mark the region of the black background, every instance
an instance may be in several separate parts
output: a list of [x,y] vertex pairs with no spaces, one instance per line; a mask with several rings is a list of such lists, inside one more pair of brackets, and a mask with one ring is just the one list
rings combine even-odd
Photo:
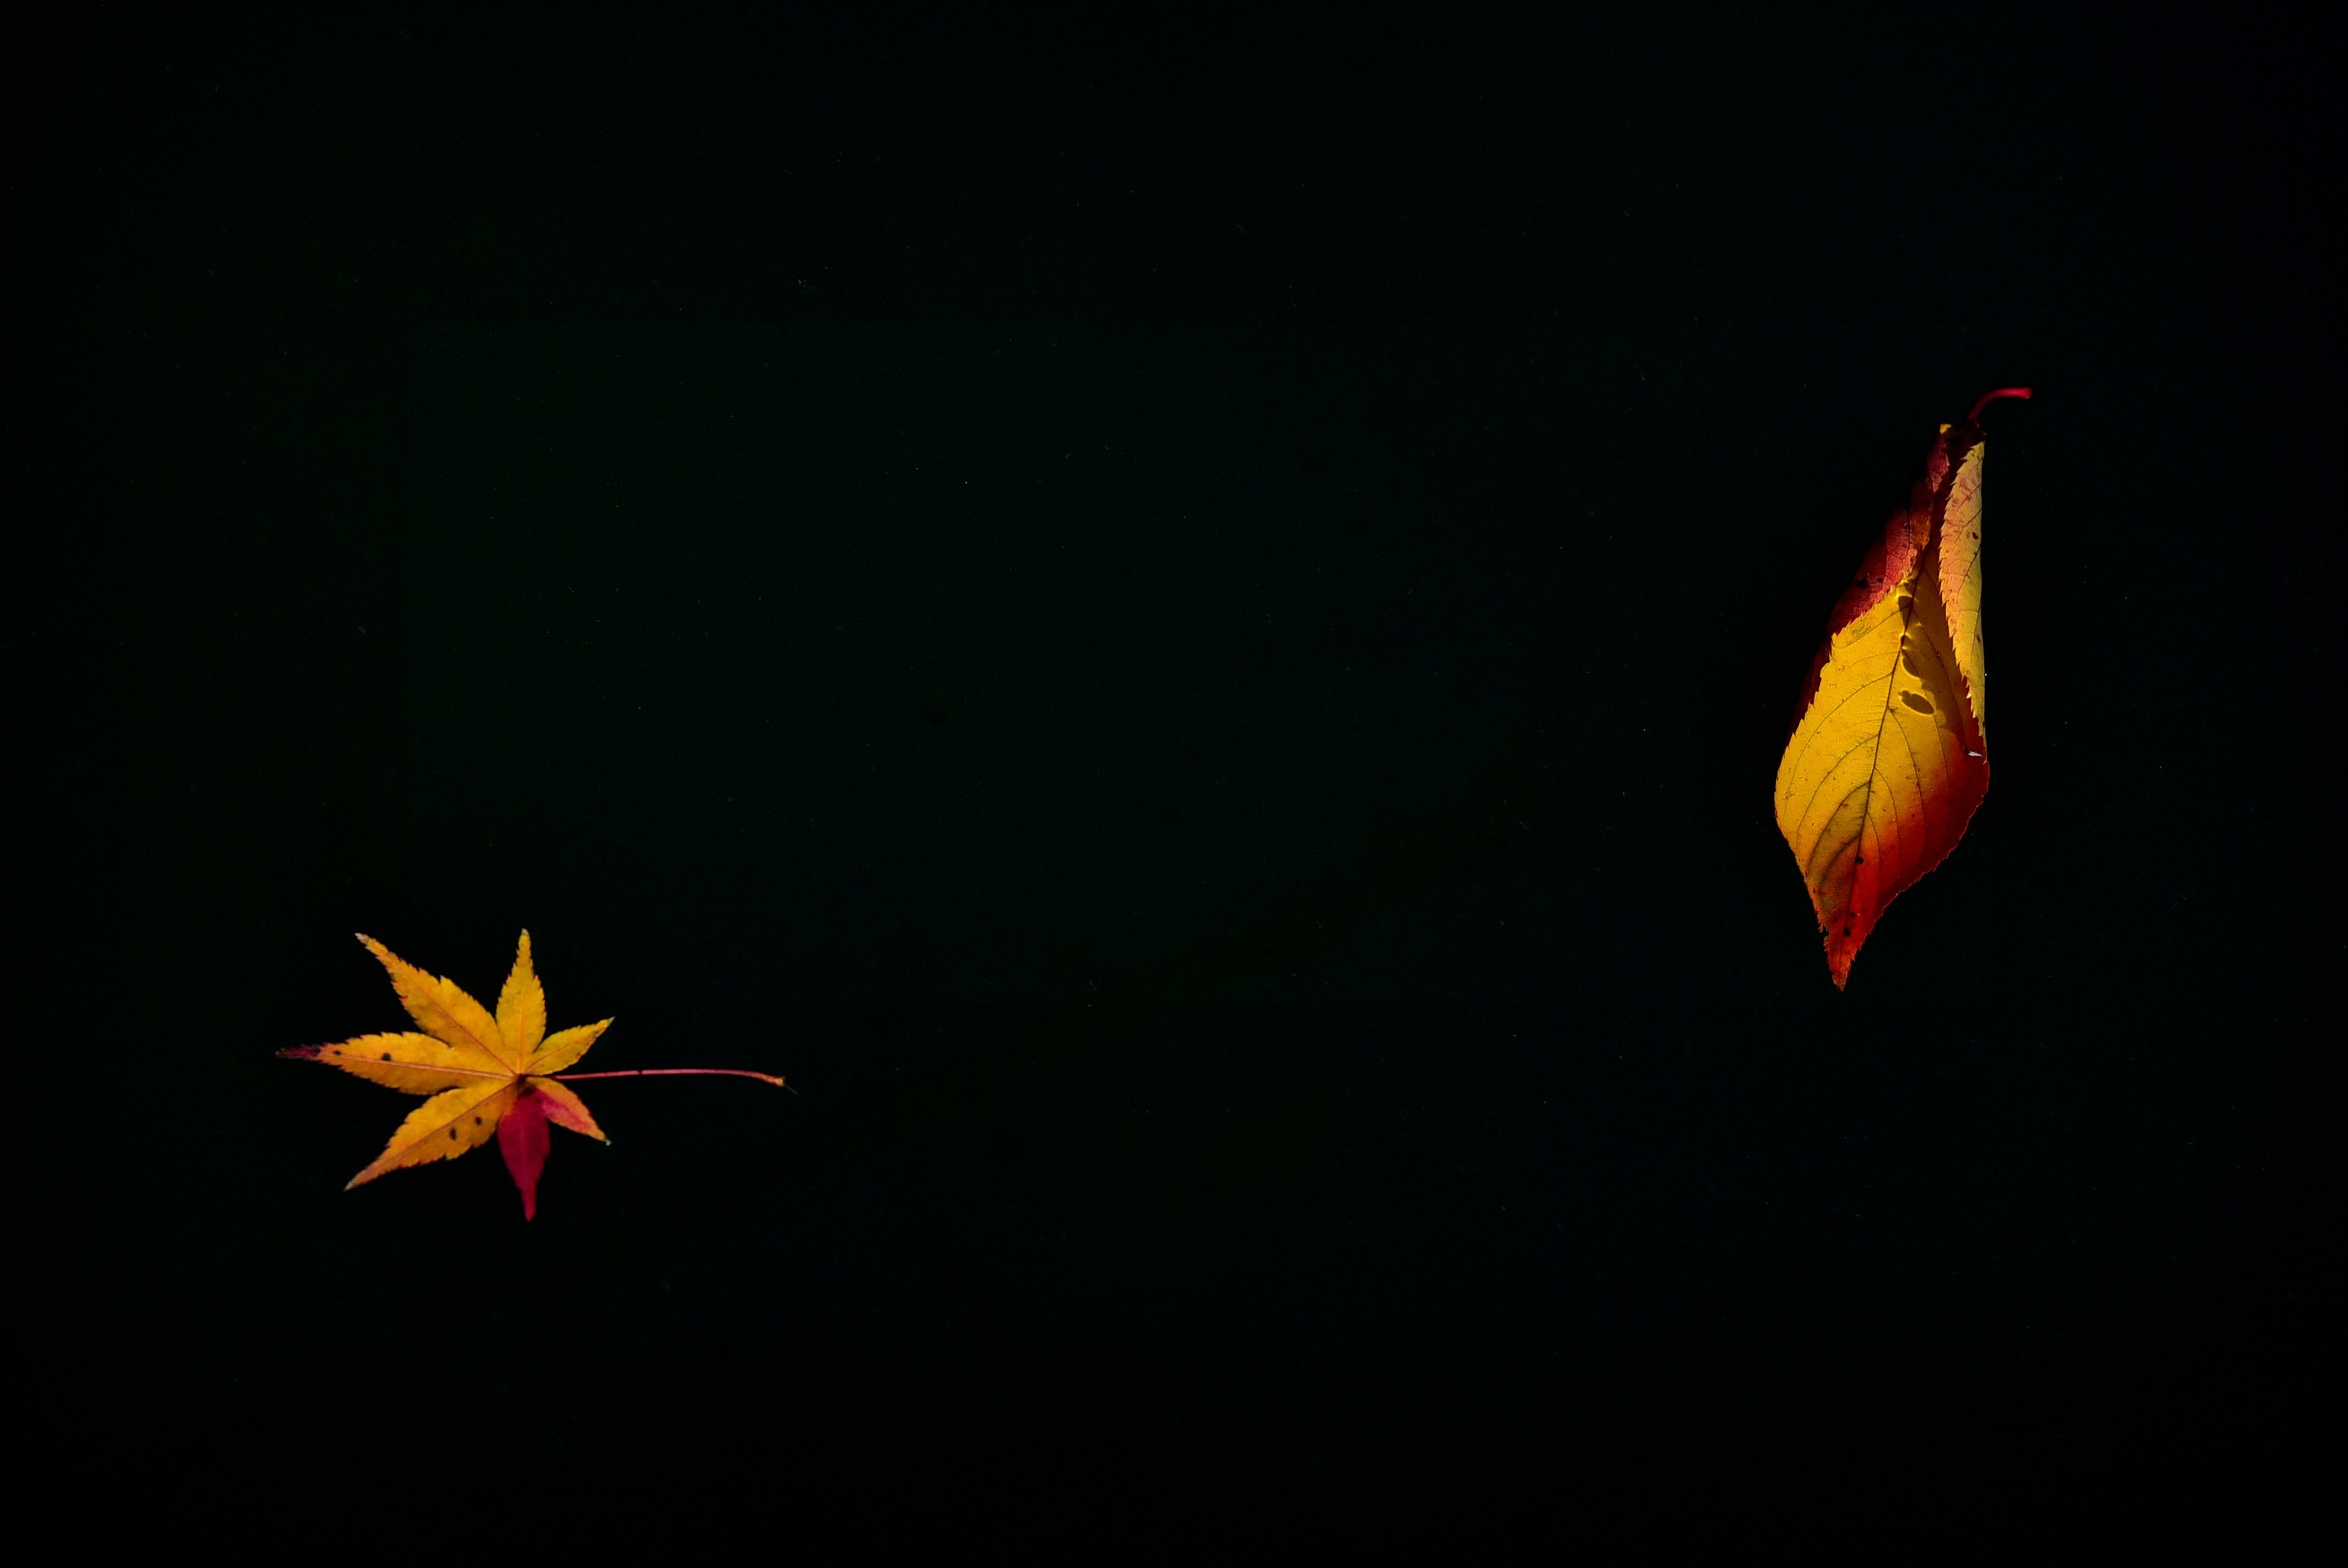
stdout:
[[[2314,237],[2337,183],[2314,43],[2161,19],[2072,31],[1993,6],[1884,27],[1675,9],[1523,26],[778,26],[580,17],[511,32],[388,17],[313,34],[100,18],[52,58],[20,185],[35,241],[9,665],[21,720],[16,1040],[46,1108],[23,1110],[24,1196],[85,1451],[154,1447],[241,1497],[302,1457],[510,1451],[570,1480],[697,1473],[764,1508],[870,1483],[916,1512],[964,1487],[1311,1486],[1383,1475],[1433,1508],[1480,1481],[1540,1506],[1635,1478],[1684,1520],[1763,1471],[1842,1496],[1941,1496],[1914,1527],[2121,1493],[2205,1512],[2312,1484],[2304,1440],[2339,1391],[2325,1167],[2336,1084],[2312,1000],[2340,950],[2335,859],[2312,825],[2337,408],[2319,373],[2333,289]],[[1769,797],[1794,695],[1834,597],[1943,422],[2003,384],[2038,388],[1988,415],[1992,792],[1960,853],[1898,903],[1836,993]],[[271,1052],[402,1021],[355,928],[489,997],[528,926],[557,1024],[617,1016],[585,1067],[737,1065],[788,1073],[796,1097],[724,1079],[587,1085],[613,1147],[561,1140],[530,1225],[493,1153],[342,1193],[407,1103]]]

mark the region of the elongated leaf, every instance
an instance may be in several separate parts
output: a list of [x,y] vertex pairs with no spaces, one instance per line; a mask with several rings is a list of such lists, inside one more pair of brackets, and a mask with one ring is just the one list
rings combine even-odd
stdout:
[[[1944,859],[1961,840],[1989,784],[1985,732],[1985,658],[1982,636],[1981,480],[1983,448],[1977,407],[1962,425],[1943,426],[1907,505],[1895,512],[1835,610],[1776,776],[1776,815],[1810,891],[1835,984],[1844,987],[1854,958],[1890,902]],[[2027,389],[2005,389],[1990,396],[2028,395]]]

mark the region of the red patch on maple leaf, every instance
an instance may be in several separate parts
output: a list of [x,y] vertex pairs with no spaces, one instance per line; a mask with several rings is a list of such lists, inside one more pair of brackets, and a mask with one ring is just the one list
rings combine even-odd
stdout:
[[522,1198],[526,1220],[534,1218],[537,1189],[550,1145],[545,1097],[526,1088],[497,1126],[497,1134],[501,1153]]

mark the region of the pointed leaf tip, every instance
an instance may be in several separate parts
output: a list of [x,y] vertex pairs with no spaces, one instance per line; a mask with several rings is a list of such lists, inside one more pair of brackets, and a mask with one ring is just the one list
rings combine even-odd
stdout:
[[521,1197],[526,1220],[534,1219],[537,1192],[551,1142],[548,1131],[547,1101],[542,1094],[526,1089],[509,1108],[497,1127],[497,1135],[502,1154]]

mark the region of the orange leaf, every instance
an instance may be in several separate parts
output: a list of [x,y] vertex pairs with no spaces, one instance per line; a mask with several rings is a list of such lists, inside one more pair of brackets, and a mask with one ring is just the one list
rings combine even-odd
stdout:
[[[358,938],[384,965],[410,1016],[428,1032],[362,1035],[338,1043],[288,1048],[280,1056],[324,1061],[377,1083],[429,1098],[407,1117],[379,1156],[347,1184],[355,1187],[391,1170],[457,1157],[497,1136],[529,1217],[534,1217],[537,1187],[548,1148],[548,1122],[609,1143],[580,1097],[553,1075],[577,1061],[609,1026],[611,1020],[546,1034],[544,991],[533,968],[530,938],[524,931],[495,1017],[455,983],[408,965],[370,937]],[[748,1077],[782,1086],[780,1077],[736,1070],[653,1069],[570,1075],[583,1078],[714,1074]]]
[[2027,387],[1986,394],[1961,425],[1943,426],[1907,505],[1896,511],[1835,609],[1776,775],[1776,815],[1809,887],[1835,984],[1845,986],[1852,960],[1889,904],[1946,857],[1961,839],[1988,785],[1981,559],[1982,408],[1998,396],[2029,397]]

